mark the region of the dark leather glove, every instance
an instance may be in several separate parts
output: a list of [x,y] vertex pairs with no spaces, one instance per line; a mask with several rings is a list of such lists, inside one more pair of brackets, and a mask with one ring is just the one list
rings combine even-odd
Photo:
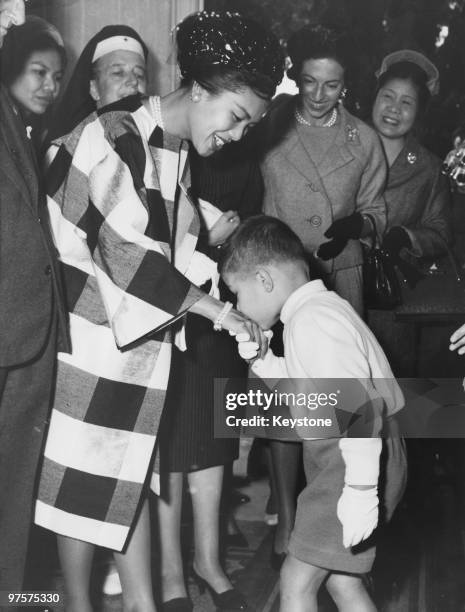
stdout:
[[320,245],[316,254],[317,258],[327,261],[336,257],[343,251],[348,241],[345,239],[340,239],[336,238]]
[[363,228],[364,220],[360,213],[354,213],[350,215],[334,221],[325,233],[325,237],[343,240],[355,239],[359,239]]
[[408,234],[403,228],[399,226],[395,226],[389,230],[385,236],[382,244],[382,248],[389,253],[392,257],[396,257],[398,255],[402,248],[411,248],[412,244],[410,238]]

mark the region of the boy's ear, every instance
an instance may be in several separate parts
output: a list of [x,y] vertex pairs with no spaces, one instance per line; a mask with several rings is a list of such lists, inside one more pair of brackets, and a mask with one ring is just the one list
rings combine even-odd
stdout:
[[267,293],[271,292],[274,287],[274,282],[272,277],[269,271],[265,268],[260,268],[255,272],[256,278],[263,287]]

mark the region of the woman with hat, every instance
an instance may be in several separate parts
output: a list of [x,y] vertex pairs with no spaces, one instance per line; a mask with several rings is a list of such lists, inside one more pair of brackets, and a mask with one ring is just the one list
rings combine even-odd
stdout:
[[[88,588],[92,556],[96,545],[113,549],[120,576],[125,610],[154,612],[150,565],[150,527],[147,502],[148,486],[159,492],[159,478],[152,468],[157,431],[169,375],[173,327],[189,311],[209,319],[217,329],[249,334],[264,344],[262,333],[253,321],[198,288],[217,266],[195,251],[199,226],[198,212],[191,199],[187,149],[189,141],[201,155],[208,156],[232,140],[239,140],[250,126],[260,120],[282,75],[282,58],[278,42],[257,24],[232,13],[197,13],[183,21],[177,30],[178,60],[182,77],[181,87],[164,97],[141,98],[138,93],[109,103],[107,94],[119,89],[126,70],[134,90],[141,91],[135,64],[109,61],[110,54],[123,51],[141,56],[138,46],[114,48],[128,43],[118,34],[98,42],[92,55],[93,77],[89,90],[98,108],[66,134],[53,139],[47,175],[48,200],[54,236],[63,266],[70,316],[72,355],[59,357],[56,394],[45,452],[35,516],[37,523],[57,533],[70,612],[92,612]],[[175,340],[183,345],[182,329]]]
[[[443,254],[451,241],[450,198],[448,182],[441,172],[441,160],[418,142],[415,133],[430,99],[439,90],[439,73],[435,66],[422,54],[413,50],[399,50],[385,57],[377,74],[378,81],[372,113],[373,126],[379,135],[384,149],[389,168],[385,195],[387,210],[387,226],[381,244],[408,279],[418,279],[421,264]],[[382,344],[397,376],[413,376],[414,342],[412,326],[394,320],[394,314],[389,311],[369,311],[369,322]]]

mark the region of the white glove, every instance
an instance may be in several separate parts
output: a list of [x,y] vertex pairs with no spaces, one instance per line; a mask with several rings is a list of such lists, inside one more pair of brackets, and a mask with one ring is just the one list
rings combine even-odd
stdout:
[[282,357],[277,357],[269,348],[264,357],[255,361],[251,366],[251,370],[259,377],[263,379],[281,379],[289,377],[287,371],[284,358]]
[[[259,344],[255,341],[251,341],[249,334],[245,332],[237,334],[231,331],[229,331],[230,336],[234,336],[238,344],[238,350],[239,354],[244,360],[248,360],[253,359],[257,356],[259,348]],[[273,335],[272,331],[269,330],[264,332],[264,334],[267,338],[269,343]]]
[[[269,379],[277,379],[288,378],[288,375],[284,358],[275,356],[269,348],[264,357],[255,360],[251,367],[252,372],[260,378]],[[250,340],[248,334],[244,332],[235,336],[238,343],[238,350],[241,357],[246,360],[254,359],[258,353],[259,347],[258,343]],[[264,332],[264,333],[270,343],[273,334],[271,329]]]
[[346,467],[344,483],[348,485],[377,485],[379,476],[379,463],[382,446],[382,440],[379,438],[341,438],[339,441],[339,447]]
[[364,490],[358,490],[345,484],[337,505],[337,516],[343,527],[343,543],[344,547],[348,548],[357,544],[368,538],[376,527],[378,523],[378,516],[379,512],[378,507],[379,502],[377,492],[377,487]]

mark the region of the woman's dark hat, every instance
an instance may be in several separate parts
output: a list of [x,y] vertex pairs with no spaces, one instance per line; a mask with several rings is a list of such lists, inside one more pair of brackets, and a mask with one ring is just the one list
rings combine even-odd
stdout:
[[284,70],[284,56],[279,42],[276,37],[255,21],[234,12],[201,11],[188,16],[176,27],[175,33],[178,52],[178,63],[182,78],[195,78],[195,70],[199,63],[225,66],[234,70],[246,70],[252,73],[258,73],[269,78],[275,86],[281,82]]

